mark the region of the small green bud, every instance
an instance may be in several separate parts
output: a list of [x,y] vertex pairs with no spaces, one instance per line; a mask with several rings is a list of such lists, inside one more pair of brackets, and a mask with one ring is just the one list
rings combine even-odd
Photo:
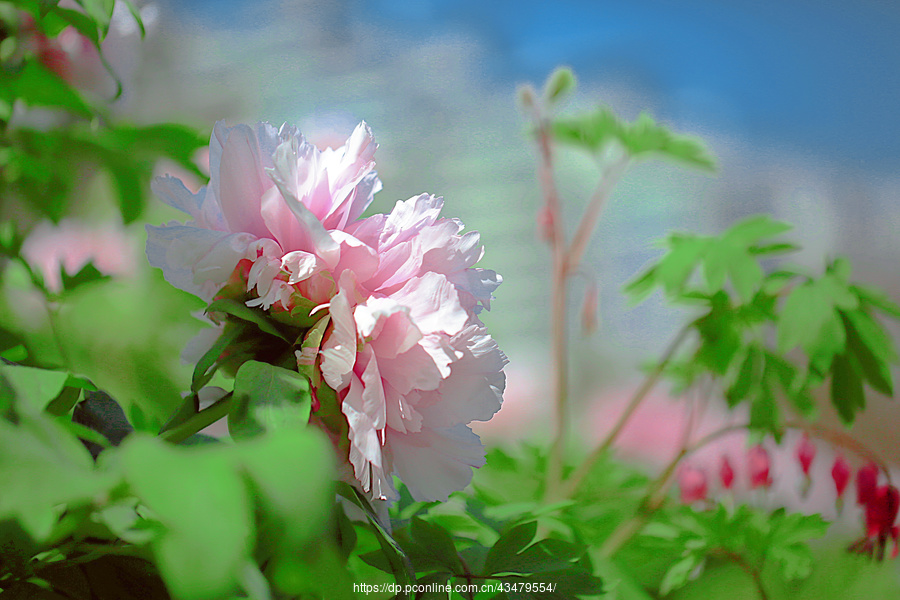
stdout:
[[525,112],[530,112],[535,108],[536,92],[531,84],[520,84],[517,89],[517,98],[520,108]]
[[576,79],[574,74],[570,68],[566,67],[558,67],[548,78],[544,86],[543,93],[544,100],[549,104],[557,103],[575,91],[576,84]]

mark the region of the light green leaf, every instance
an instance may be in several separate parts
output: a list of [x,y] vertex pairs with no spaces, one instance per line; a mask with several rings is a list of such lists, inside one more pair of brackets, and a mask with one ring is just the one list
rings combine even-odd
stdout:
[[700,564],[700,558],[697,554],[691,553],[670,566],[663,578],[660,587],[660,594],[665,595],[676,589],[683,587],[688,581],[690,576],[697,568]]
[[17,427],[0,418],[0,470],[3,474],[3,488],[0,494],[0,519],[17,518],[28,533],[36,540],[43,540],[49,535],[57,520],[59,505],[89,505],[94,501],[94,497],[114,484],[114,478],[96,472],[90,455],[81,443],[57,423],[39,414],[30,416],[22,414]]
[[254,436],[264,431],[288,425],[304,426],[308,422],[311,406],[311,399],[308,380],[299,373],[258,361],[246,361],[238,370],[235,376],[234,393],[234,407],[229,416],[229,432],[235,438]]
[[238,588],[243,567],[249,559],[254,532],[250,499],[239,472],[233,466],[229,447],[175,447],[161,441],[135,434],[121,446],[121,461],[129,484],[142,503],[149,507],[158,518],[165,531],[152,543],[157,564],[173,596],[187,600],[207,600],[229,596]]
[[7,365],[0,365],[0,374],[11,386],[16,394],[18,408],[34,411],[41,411],[61,393],[70,375],[62,371],[53,371],[31,367]]

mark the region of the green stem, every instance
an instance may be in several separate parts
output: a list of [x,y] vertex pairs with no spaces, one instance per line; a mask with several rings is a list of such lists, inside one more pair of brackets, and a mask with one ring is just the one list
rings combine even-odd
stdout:
[[575,493],[598,459],[605,454],[615,441],[633,414],[656,384],[678,349],[687,337],[690,328],[686,326],[679,332],[665,352],[663,356],[654,368],[648,375],[606,437],[595,449],[579,466],[566,482],[563,497],[568,498]]
[[160,433],[159,438],[176,444],[181,442],[224,417],[230,412],[233,402],[233,393],[230,392],[213,404],[202,410],[179,425],[172,429]]

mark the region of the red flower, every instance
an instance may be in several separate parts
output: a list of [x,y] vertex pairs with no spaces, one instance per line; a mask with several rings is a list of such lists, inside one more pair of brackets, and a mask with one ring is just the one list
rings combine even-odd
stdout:
[[735,475],[731,464],[727,456],[722,456],[721,465],[720,464],[719,475],[720,479],[723,486],[726,490],[731,489]]
[[707,496],[707,480],[706,475],[701,469],[686,465],[678,471],[678,480],[681,493],[681,501],[686,504],[695,502],[705,500]]
[[750,482],[751,488],[763,487],[767,487],[771,486],[772,482],[770,475],[770,460],[767,452],[762,446],[758,445],[750,449],[748,453],[748,465],[750,476]]
[[808,478],[811,465],[816,454],[816,446],[811,442],[807,433],[804,433],[802,438],[796,448],[796,456],[801,466],[804,475]]
[[837,498],[841,499],[848,484],[851,476],[850,468],[848,464],[845,460],[842,455],[838,455],[835,460],[832,468],[831,473],[835,486]]
[[892,534],[893,525],[900,508],[900,492],[892,485],[883,485],[876,488],[865,508],[865,512],[867,535],[871,537],[886,538]]
[[875,493],[877,484],[879,469],[875,463],[870,461],[858,471],[856,481],[857,504],[864,506],[868,505],[869,501]]

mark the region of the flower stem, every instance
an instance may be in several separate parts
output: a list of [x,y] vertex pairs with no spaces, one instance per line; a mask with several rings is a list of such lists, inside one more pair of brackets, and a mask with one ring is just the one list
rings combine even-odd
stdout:
[[213,404],[200,411],[176,427],[163,432],[158,436],[162,439],[176,444],[181,442],[224,417],[230,412],[233,402],[233,393],[230,392]]
[[604,455],[615,441],[633,414],[656,384],[677,350],[685,340],[690,330],[690,327],[684,327],[679,332],[666,350],[663,356],[654,368],[648,375],[612,428],[605,438],[579,466],[568,479],[565,487],[563,497],[569,497],[575,493],[598,459]]

